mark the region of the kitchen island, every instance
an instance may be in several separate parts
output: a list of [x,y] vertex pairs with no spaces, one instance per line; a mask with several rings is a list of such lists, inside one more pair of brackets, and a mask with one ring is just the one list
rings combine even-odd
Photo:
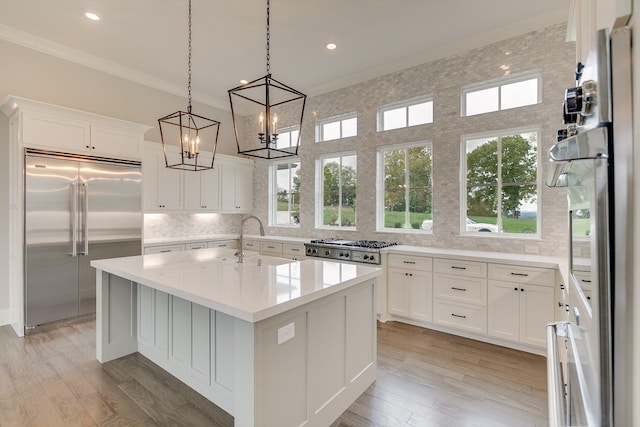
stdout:
[[313,259],[297,261],[247,254],[243,264],[238,264],[231,249],[204,249],[196,251],[149,255],[93,261],[91,265],[97,269],[96,358],[103,363],[138,351],[234,416],[235,426],[329,426],[376,378],[376,358],[375,283],[381,269],[374,267]]

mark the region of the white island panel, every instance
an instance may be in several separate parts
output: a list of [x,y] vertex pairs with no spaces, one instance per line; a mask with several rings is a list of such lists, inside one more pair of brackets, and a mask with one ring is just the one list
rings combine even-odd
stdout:
[[138,351],[234,416],[236,426],[266,427],[271,426],[329,426],[376,378],[376,356],[375,287],[379,268],[319,260],[293,261],[267,257],[249,257],[244,264],[237,264],[228,252],[205,249],[189,253],[150,255],[93,262],[98,271],[98,292],[102,296],[98,312],[97,357],[102,362]]

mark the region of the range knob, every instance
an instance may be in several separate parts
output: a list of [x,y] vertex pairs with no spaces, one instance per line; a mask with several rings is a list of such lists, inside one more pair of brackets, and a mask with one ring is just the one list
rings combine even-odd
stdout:
[[564,110],[565,115],[573,115],[582,113],[583,103],[583,91],[582,87],[576,87],[572,88],[566,89],[565,93],[565,97]]
[[329,257],[331,253],[330,250],[325,250],[325,251],[324,255],[328,257],[328,255]]
[[363,258],[364,260],[368,260],[369,259],[369,255],[364,255]]
[[567,112],[567,108],[566,103],[562,103],[563,115],[563,123],[566,124],[573,124],[577,123],[578,119],[578,114],[568,114]]
[[374,261],[374,255],[370,255],[369,258],[370,261]]
[[567,138],[568,137],[568,133],[566,129],[561,129],[557,131],[557,138],[556,138],[558,142],[563,140]]

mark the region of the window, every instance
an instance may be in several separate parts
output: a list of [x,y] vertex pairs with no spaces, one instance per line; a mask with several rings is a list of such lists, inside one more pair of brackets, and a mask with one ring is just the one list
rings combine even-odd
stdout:
[[537,145],[538,135],[537,131],[506,133],[478,137],[468,137],[463,140],[464,165],[465,187],[462,192],[466,197],[463,210],[466,214],[463,218],[461,226],[463,233],[479,233],[486,232],[486,236],[500,234],[539,234],[540,213],[538,209],[538,166]]
[[275,161],[270,164],[270,218],[269,223],[273,226],[294,226],[299,224],[300,216],[300,160],[292,161],[289,159],[286,161]]
[[378,108],[378,131],[384,131],[418,125],[424,124],[433,123],[433,101],[431,97],[422,97],[404,101],[398,103],[388,104]]
[[318,121],[316,127],[316,142],[321,142],[356,136],[357,134],[357,117],[356,112],[344,115],[330,118]]
[[276,149],[282,149],[286,148],[293,147],[298,143],[299,133],[299,126],[292,126],[290,127],[282,128],[278,134],[278,138],[276,144]]
[[355,153],[349,153],[335,154],[325,157],[318,158],[316,170],[318,174],[317,179],[318,185],[315,187],[321,189],[317,200],[316,219],[317,227],[327,227],[356,228],[356,189],[357,167],[357,157]]
[[378,231],[384,231],[414,229],[432,231],[432,153],[431,144],[426,142],[421,143],[402,146],[382,147],[378,153],[378,178],[379,182],[378,205]]
[[476,84],[462,88],[462,116],[470,116],[531,105],[539,103],[541,98],[541,76],[539,72],[528,72],[528,73],[501,79],[498,81]]

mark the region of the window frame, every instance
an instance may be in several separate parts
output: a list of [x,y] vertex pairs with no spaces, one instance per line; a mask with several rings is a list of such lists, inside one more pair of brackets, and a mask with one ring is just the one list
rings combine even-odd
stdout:
[[[338,218],[338,226],[329,226],[324,224],[324,169],[322,164],[325,159],[340,157],[342,166],[342,157],[355,156],[356,160],[356,195],[357,193],[357,183],[358,177],[357,164],[358,158],[356,150],[348,150],[350,151],[327,153],[329,154],[323,154],[316,157],[315,165],[316,175],[315,179],[317,192],[316,194],[315,225],[315,229],[334,230],[338,230],[357,231],[357,212],[356,210],[355,226],[345,226],[341,225],[340,216]],[[340,209],[342,205],[342,185],[340,185]]]
[[[422,96],[395,102],[379,106],[377,110],[377,132],[384,132],[408,128],[408,127],[421,126],[431,124],[435,122],[434,100],[432,95],[425,95]],[[409,107],[429,102],[432,104],[432,112],[431,121],[429,122],[416,125],[409,125]],[[393,110],[403,108],[405,109],[406,125],[402,127],[391,129],[384,129],[384,112]]]
[[[315,128],[315,142],[318,143],[329,142],[334,141],[338,141],[345,138],[352,138],[358,136],[357,112],[353,112],[347,113],[326,118],[317,120]],[[326,140],[324,137],[324,126],[331,123],[335,123],[340,122],[340,137]],[[355,118],[356,120],[356,133],[357,134],[345,137],[343,135],[343,122]]]
[[[503,111],[511,110],[521,108],[534,106],[542,103],[543,87],[543,77],[542,70],[538,69],[501,77],[499,78],[467,85],[461,87],[460,106],[460,117],[473,117]],[[533,104],[522,105],[522,106],[503,109],[501,105],[501,99],[502,87],[512,84],[527,81],[537,79],[537,102]],[[493,88],[498,88],[498,109],[481,113],[467,115],[467,94]]]
[[[277,175],[277,166],[281,164],[285,164],[298,163],[300,168],[302,167],[302,163],[300,157],[287,157],[283,159],[273,160],[269,163],[268,196],[268,222],[270,227],[289,228],[300,228],[300,218],[298,218],[298,223],[288,224],[278,224],[276,220],[277,214]],[[300,191],[300,198],[302,194]]]
[[[461,236],[469,236],[489,238],[524,239],[531,240],[540,240],[542,237],[542,169],[542,156],[540,155],[541,143],[541,126],[530,126],[517,128],[499,130],[488,132],[461,135],[460,140],[460,215],[459,219]],[[494,138],[500,138],[507,136],[528,133],[536,133],[537,137],[536,143],[537,147],[536,162],[536,202],[538,207],[536,213],[536,233],[504,233],[506,232],[491,233],[476,231],[467,231],[466,227],[467,221],[467,191],[468,187],[467,176],[467,154],[466,149],[467,141],[477,139]],[[502,195],[501,172],[502,168],[501,155],[501,150],[498,148],[498,184],[500,191],[500,195]],[[496,224],[501,226],[502,211],[498,208]],[[499,207],[502,202],[502,197],[499,197]]]
[[[376,199],[376,232],[403,233],[410,233],[433,234],[433,228],[428,230],[409,228],[386,228],[384,225],[384,216],[385,210],[384,195],[385,191],[384,154],[386,151],[397,150],[406,150],[412,148],[429,146],[431,149],[431,157],[432,167],[431,186],[432,202],[434,193],[433,166],[434,162],[433,149],[433,143],[430,139],[416,142],[386,145],[379,147],[377,151],[377,165],[376,178],[377,182]],[[405,180],[408,175],[408,171],[405,166]],[[433,201],[432,203],[432,222],[433,220]]]
[[279,138],[280,138],[282,134],[288,133],[291,134],[291,132],[297,131],[298,133],[298,138],[292,145],[292,141],[290,137],[289,139],[290,145],[286,147],[278,147],[276,143],[276,148],[283,149],[294,147],[295,147],[300,139],[301,142],[300,126],[298,125],[293,125],[284,127],[278,129],[279,133],[278,132]]

